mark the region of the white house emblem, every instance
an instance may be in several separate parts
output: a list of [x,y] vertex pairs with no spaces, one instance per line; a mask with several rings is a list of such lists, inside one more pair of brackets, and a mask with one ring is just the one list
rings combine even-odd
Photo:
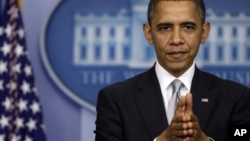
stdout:
[[[53,81],[60,89],[65,94],[80,104],[94,111],[99,89],[114,82],[126,79],[145,70],[153,65],[155,60],[154,48],[147,43],[142,32],[142,23],[147,22],[146,15],[148,0],[127,0],[121,1],[115,6],[109,3],[105,4],[100,8],[98,3],[89,3],[89,5],[80,0],[66,1],[61,1],[51,15],[44,30],[41,47],[42,59],[49,75]],[[237,16],[226,13],[220,16],[215,13],[212,9],[208,9],[207,18],[212,24],[212,31],[206,43],[201,47],[196,61],[201,67],[222,77],[235,80],[250,86],[250,74],[249,70],[250,64],[250,16],[241,12]]]

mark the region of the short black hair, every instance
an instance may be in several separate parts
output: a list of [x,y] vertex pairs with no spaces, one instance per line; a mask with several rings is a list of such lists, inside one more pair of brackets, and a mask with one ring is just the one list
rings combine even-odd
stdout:
[[151,20],[154,15],[155,11],[156,4],[160,1],[193,1],[196,5],[198,9],[196,10],[199,12],[201,19],[202,23],[205,23],[206,17],[206,9],[205,4],[203,0],[150,0],[148,5],[148,9],[147,14],[148,23],[151,24]]

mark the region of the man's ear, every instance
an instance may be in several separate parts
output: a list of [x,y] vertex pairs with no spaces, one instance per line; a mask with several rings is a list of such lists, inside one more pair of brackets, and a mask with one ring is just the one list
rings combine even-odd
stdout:
[[152,35],[151,36],[152,32],[151,34],[151,28],[149,24],[148,23],[144,23],[143,26],[143,31],[146,39],[149,44],[153,44]]
[[204,43],[208,37],[210,30],[210,24],[211,23],[207,22],[203,24],[202,28],[202,32],[201,43]]

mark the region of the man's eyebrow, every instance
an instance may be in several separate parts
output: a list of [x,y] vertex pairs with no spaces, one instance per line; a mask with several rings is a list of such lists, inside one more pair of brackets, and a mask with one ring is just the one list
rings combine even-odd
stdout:
[[[165,26],[169,26],[174,25],[172,23],[168,22],[163,22],[161,23],[160,23],[156,26],[159,27]],[[194,22],[190,21],[186,21],[186,22],[181,23],[181,25],[190,25],[194,26],[198,25]]]
[[196,23],[191,21],[189,21],[181,23],[181,25],[189,25],[196,26],[197,24]]
[[170,26],[174,24],[167,22],[163,22],[161,23],[160,23],[156,26],[159,27],[166,26]]

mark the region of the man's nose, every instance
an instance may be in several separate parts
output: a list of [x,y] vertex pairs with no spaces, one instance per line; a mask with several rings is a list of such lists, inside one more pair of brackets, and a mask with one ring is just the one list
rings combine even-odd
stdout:
[[178,28],[174,28],[172,32],[171,40],[171,44],[176,45],[182,44],[183,43],[183,39],[182,34],[180,28],[176,27]]

